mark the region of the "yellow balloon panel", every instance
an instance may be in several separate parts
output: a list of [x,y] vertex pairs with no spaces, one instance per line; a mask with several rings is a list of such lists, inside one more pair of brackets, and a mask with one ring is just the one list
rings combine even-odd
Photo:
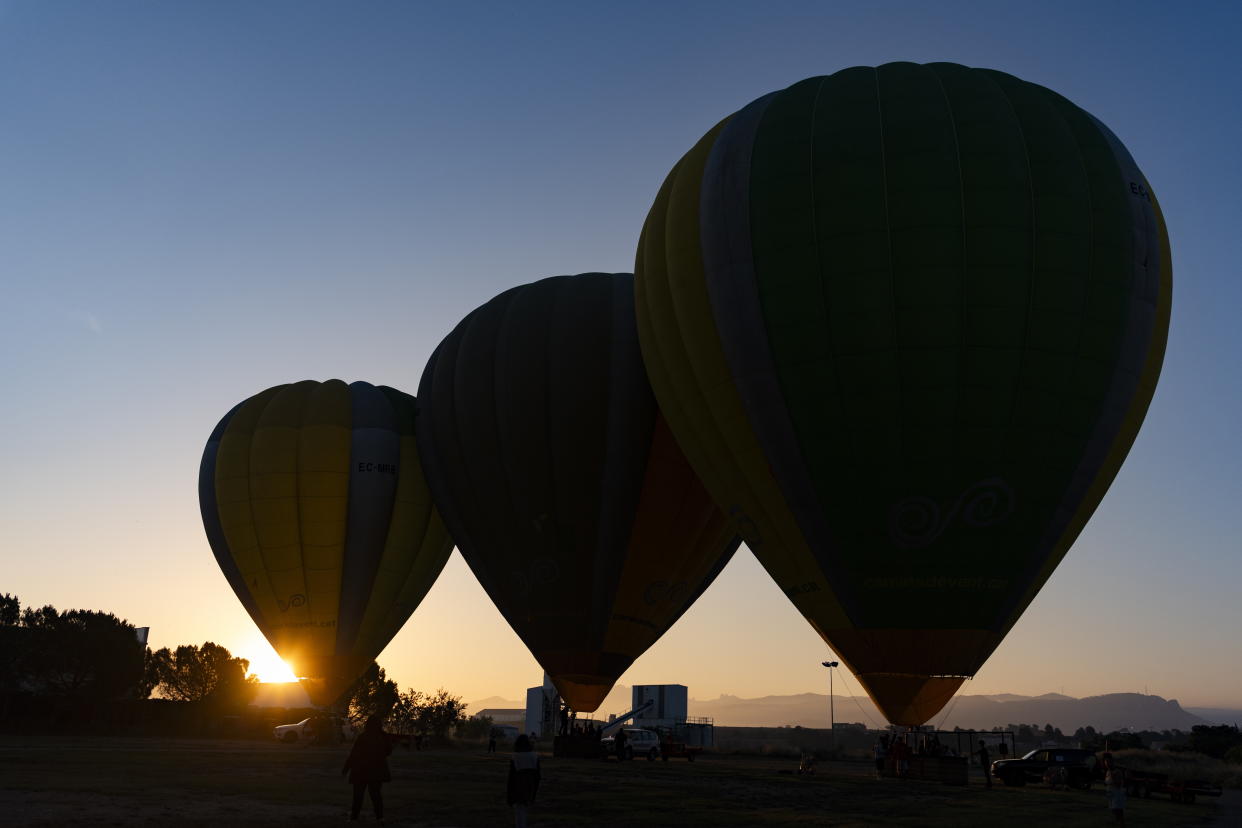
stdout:
[[636,300],[640,343],[652,387],[677,440],[707,488],[735,522],[737,531],[753,551],[764,550],[761,562],[799,609],[819,627],[847,625],[844,613],[811,558],[806,543],[786,505],[744,411],[721,348],[703,276],[703,264],[698,242],[699,184],[712,143],[725,121],[707,134],[670,173],[648,217],[636,259]]
[[226,577],[255,622],[299,675],[318,679],[311,688],[318,703],[329,703],[390,641],[437,578],[451,550],[451,542],[434,509],[418,461],[413,422],[416,411],[413,398],[394,389],[334,380],[322,383],[308,381],[269,389],[240,404],[222,420],[209,440],[200,471],[200,503],[208,539]]

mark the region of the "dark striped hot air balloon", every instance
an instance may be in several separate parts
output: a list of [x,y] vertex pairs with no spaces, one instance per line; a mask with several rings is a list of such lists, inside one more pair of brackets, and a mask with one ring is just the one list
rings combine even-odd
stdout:
[[422,474],[415,438],[415,400],[394,388],[332,380],[323,383],[307,381],[273,387],[239,404],[220,421],[207,443],[200,470],[199,497],[206,533],[221,569],[253,620],[282,658],[289,662],[316,704],[328,705],[366,668],[404,624],[437,578],[451,551],[452,543],[435,509]]
[[1167,338],[1171,285],[1170,242],[1151,186],[1117,137],[1090,114],[1045,88],[999,72],[947,64],[896,63],[811,78],[754,101],[710,130],[670,172],[647,218],[636,259],[637,311],[642,349],[657,399],[679,443],[719,504],[740,519],[745,540],[791,600],[856,674],[889,720],[899,724],[923,724],[985,662],[1061,560],[1099,503],[1138,432],[1156,384]]
[[506,291],[472,312],[444,339],[426,366],[419,389],[418,441],[433,495],[460,552],[494,603],[546,671],[571,709],[594,711],[622,673],[674,623],[722,569],[739,543],[733,527],[708,496],[663,423],[644,373],[635,330],[632,276],[623,273],[553,277]]

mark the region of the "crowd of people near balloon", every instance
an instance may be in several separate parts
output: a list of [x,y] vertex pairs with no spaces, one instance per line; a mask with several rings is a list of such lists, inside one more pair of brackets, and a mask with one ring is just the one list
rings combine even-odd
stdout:
[[[895,725],[927,722],[986,661],[1073,544],[1121,466],[1154,393],[1167,339],[1171,285],[1170,243],[1153,189],[1119,139],[1096,118],[1054,92],[1000,72],[945,63],[892,63],[808,79],[755,100],[708,130],[668,173],[639,234],[634,272],[556,276],[511,288],[477,307],[446,335],[423,369],[416,397],[390,387],[335,380],[274,386],[236,405],[211,433],[198,482],[205,529],[225,577],[274,648],[312,682],[312,699],[325,706],[391,640],[429,590],[454,547],[574,712],[594,712],[620,676],[708,589],[742,541]],[[915,748],[899,738],[886,748],[890,760]]]

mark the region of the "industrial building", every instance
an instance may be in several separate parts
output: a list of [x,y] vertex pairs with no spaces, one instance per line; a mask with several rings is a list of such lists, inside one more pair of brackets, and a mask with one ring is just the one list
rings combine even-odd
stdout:
[[[604,733],[627,722],[633,727],[674,734],[679,741],[698,747],[710,747],[714,745],[713,719],[706,717],[688,717],[688,687],[680,684],[637,685],[632,688],[632,701],[629,712],[621,715],[610,714],[604,726]],[[538,738],[551,737],[557,734],[560,699],[552,683],[546,676],[542,686],[528,688],[526,696],[525,732]]]

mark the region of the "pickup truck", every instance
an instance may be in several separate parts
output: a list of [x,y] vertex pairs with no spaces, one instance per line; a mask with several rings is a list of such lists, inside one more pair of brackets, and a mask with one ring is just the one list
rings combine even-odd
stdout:
[[1010,786],[1023,786],[1029,781],[1041,781],[1049,769],[1063,769],[1067,786],[1087,790],[1097,776],[1097,760],[1094,751],[1075,748],[1040,748],[1029,752],[1021,758],[996,760],[991,765],[991,775]]

